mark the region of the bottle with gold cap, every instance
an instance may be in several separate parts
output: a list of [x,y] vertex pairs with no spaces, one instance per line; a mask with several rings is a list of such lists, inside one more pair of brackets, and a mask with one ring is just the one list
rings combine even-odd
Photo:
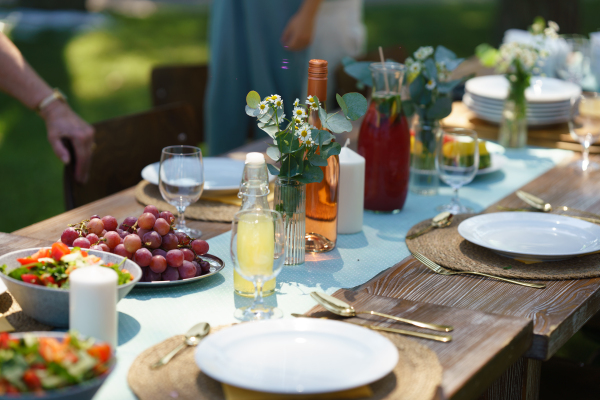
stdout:
[[[324,252],[332,250],[336,246],[337,236],[337,225],[339,178],[339,156],[335,155],[328,158],[326,167],[320,167],[325,175],[321,182],[306,184],[306,226],[305,247],[307,252]],[[319,100],[323,109],[327,100],[327,82],[328,64],[326,60],[313,59],[309,61],[308,78],[308,97],[316,96]],[[307,122],[319,129],[323,129],[317,110],[311,110]]]
[[[270,192],[268,171],[263,153],[252,152],[247,154],[239,192],[238,195],[242,200],[241,210],[269,210],[268,195]],[[246,297],[254,297],[254,287],[253,283],[245,279],[234,270],[234,292],[239,295]],[[275,278],[263,284],[263,297],[271,295],[275,292]]]

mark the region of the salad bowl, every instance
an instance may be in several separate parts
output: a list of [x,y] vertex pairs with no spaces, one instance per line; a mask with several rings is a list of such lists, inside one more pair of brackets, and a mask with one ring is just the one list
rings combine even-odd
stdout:
[[[104,373],[93,378],[74,385],[56,389],[46,389],[43,394],[31,393],[22,393],[6,395],[0,395],[0,400],[4,399],[21,400],[31,400],[35,399],[40,400],[91,400],[102,385],[113,371],[116,364],[116,359],[114,352],[106,364],[108,368]],[[61,342],[67,337],[68,333],[58,332],[30,332],[26,333],[10,333],[10,339],[22,339],[26,335],[32,336],[36,338],[53,338],[57,339]]]
[[[69,289],[52,288],[21,281],[5,275],[22,265],[16,259],[29,257],[41,248],[30,248],[16,251],[0,256],[0,265],[6,265],[6,274],[0,272],[0,277],[10,293],[21,307],[22,311],[27,315],[42,323],[55,327],[68,328],[69,324]],[[142,270],[137,264],[130,260],[126,260],[122,268],[130,272],[133,277],[131,281],[118,287],[118,301],[127,295],[140,279],[142,275]],[[101,258],[103,263],[110,263],[119,264],[123,261],[124,257],[111,253],[101,251],[85,249],[87,253]]]

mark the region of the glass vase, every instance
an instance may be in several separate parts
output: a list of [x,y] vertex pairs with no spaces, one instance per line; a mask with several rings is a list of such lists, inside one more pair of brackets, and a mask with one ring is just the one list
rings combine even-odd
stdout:
[[282,177],[278,177],[275,182],[274,195],[274,208],[282,214],[284,222],[285,240],[285,265],[296,265],[304,263],[305,259],[305,225],[306,189],[306,185],[295,180]]
[[439,120],[428,120],[423,118],[419,115],[415,114],[411,131],[411,155],[410,178],[410,188],[411,192],[421,195],[432,196],[438,194],[439,182],[439,176],[435,164],[435,155],[437,144],[437,140],[441,131]]
[[521,148],[526,146],[527,142],[527,103],[525,97],[524,88],[522,84],[517,88],[511,85],[508,97],[504,104],[499,132],[499,144],[505,147],[514,148]]

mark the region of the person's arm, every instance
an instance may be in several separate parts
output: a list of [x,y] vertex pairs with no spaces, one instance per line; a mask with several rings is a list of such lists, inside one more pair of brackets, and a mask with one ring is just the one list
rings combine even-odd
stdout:
[[[48,139],[56,155],[66,164],[71,161],[68,151],[61,142],[61,138],[67,138],[71,140],[76,154],[75,179],[80,182],[86,182],[91,159],[92,147],[94,139],[94,129],[84,121],[64,102],[60,100],[54,100],[39,113],[46,123]],[[0,89],[18,100],[31,110],[35,110],[41,102],[54,92],[44,80],[43,81],[25,60],[20,52],[16,47],[4,34],[0,32]]]
[[304,0],[304,1],[299,9],[289,20],[283,32],[281,39],[282,44],[292,51],[299,51],[304,49],[310,45],[312,41],[314,32],[314,24],[319,7],[322,0]]

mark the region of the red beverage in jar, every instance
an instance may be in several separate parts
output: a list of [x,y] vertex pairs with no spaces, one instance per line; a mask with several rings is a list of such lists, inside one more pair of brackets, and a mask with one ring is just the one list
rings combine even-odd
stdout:
[[358,141],[358,152],[366,159],[365,178],[365,192],[364,207],[368,210],[383,212],[396,212],[402,209],[408,192],[410,169],[410,132],[407,119],[401,110],[401,101],[399,93],[373,92],[371,103],[362,124]]

